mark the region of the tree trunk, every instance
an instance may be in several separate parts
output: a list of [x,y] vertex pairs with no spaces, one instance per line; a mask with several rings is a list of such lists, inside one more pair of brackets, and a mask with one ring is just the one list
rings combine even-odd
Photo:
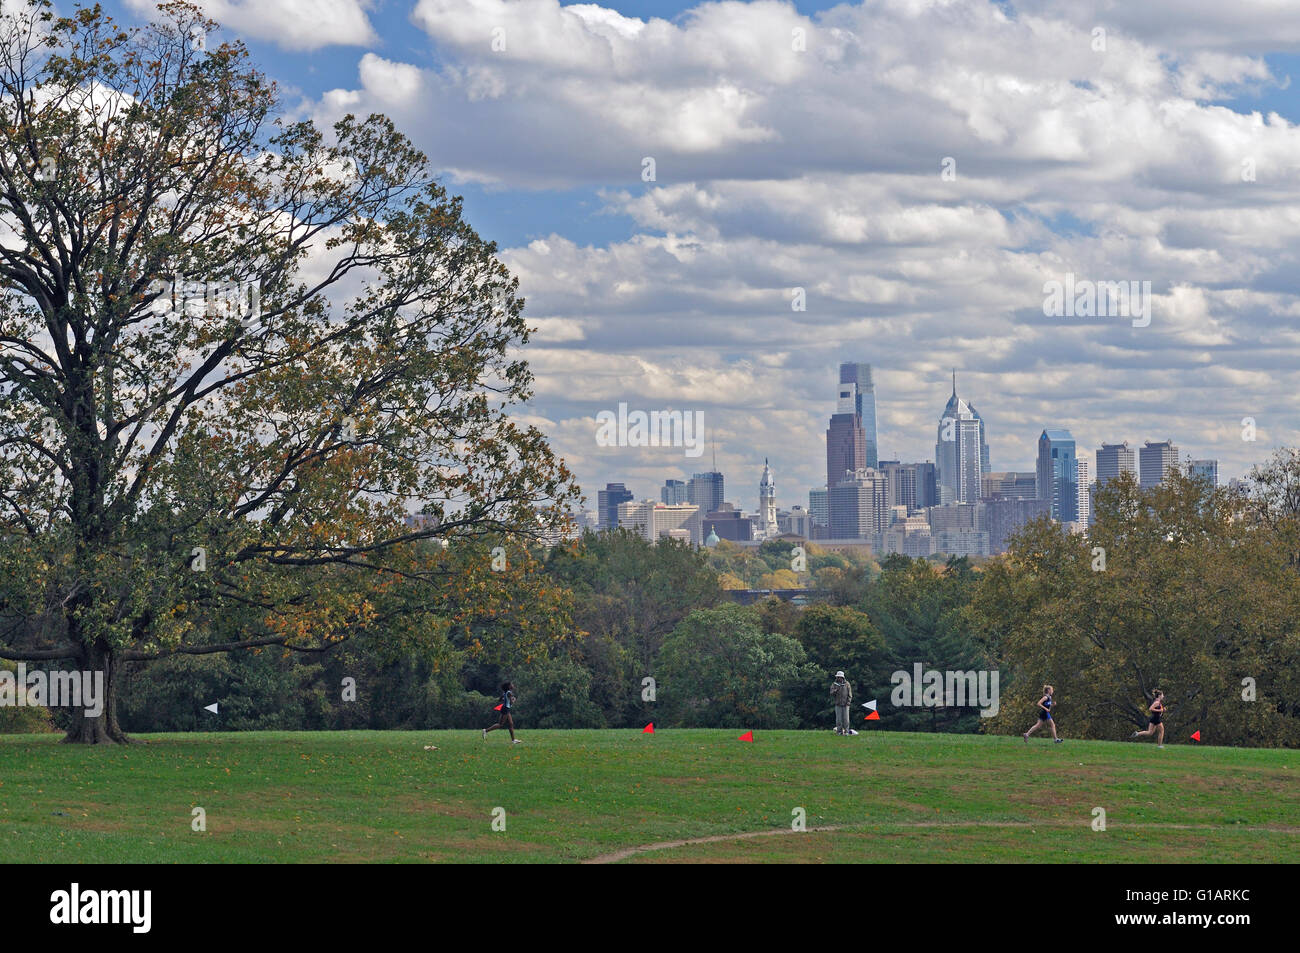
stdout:
[[110,646],[101,640],[97,640],[83,651],[77,662],[82,671],[102,674],[101,696],[98,700],[103,707],[98,715],[92,715],[90,707],[84,706],[74,712],[72,723],[63,739],[63,743],[102,744],[129,743],[129,739],[118,725],[116,709],[116,689],[118,669],[122,663],[115,656]]

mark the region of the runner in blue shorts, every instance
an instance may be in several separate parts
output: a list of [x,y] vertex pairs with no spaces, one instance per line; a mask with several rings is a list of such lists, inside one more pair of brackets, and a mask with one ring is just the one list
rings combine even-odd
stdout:
[[1056,743],[1061,743],[1063,739],[1058,737],[1055,723],[1051,713],[1053,704],[1054,688],[1050,685],[1043,685],[1043,695],[1038,702],[1038,720],[1029,730],[1021,735],[1027,744],[1030,735],[1044,724],[1049,726]]

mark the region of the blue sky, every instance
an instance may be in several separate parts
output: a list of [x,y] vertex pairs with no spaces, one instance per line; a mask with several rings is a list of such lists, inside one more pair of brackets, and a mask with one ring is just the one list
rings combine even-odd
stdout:
[[[1190,456],[1220,458],[1224,478],[1242,475],[1274,446],[1300,444],[1293,394],[1300,388],[1296,244],[1300,226],[1300,13],[1265,1],[1149,0],[1134,5],[1101,0],[867,0],[856,4],[627,2],[562,6],[554,0],[203,0],[285,91],[285,107],[325,123],[346,110],[387,112],[426,151],[480,233],[498,242],[540,329],[527,355],[537,377],[537,396],[519,414],[546,430],[591,497],[606,480],[623,480],[642,498],[702,467],[673,449],[599,448],[593,438],[597,412],[617,408],[702,410],[735,502],[753,508],[764,457],[771,457],[781,506],[801,502],[824,478],[824,429],[833,405],[838,360],[868,361],[876,368],[882,456],[929,460],[954,365],[960,390],[986,417],[994,469],[1031,469],[1036,435],[1044,426],[1071,429],[1086,460],[1101,441],[1173,438]],[[1043,285],[1068,273],[1096,281],[1151,281],[1153,322],[1142,329],[1119,317],[1061,320],[1043,314]],[[134,21],[146,0],[113,0],[106,7]],[[508,49],[491,51],[489,32],[504,28]],[[1241,439],[1244,417],[1256,418],[1258,441]],[[807,311],[790,309],[793,288],[806,289]],[[656,181],[640,178],[645,156],[657,160]],[[955,179],[939,177],[944,158],[955,160]],[[805,32],[805,49],[792,49],[792,29]]]

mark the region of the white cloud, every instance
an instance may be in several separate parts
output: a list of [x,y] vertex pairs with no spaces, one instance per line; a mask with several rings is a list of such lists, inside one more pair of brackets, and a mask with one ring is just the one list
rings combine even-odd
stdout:
[[[362,46],[374,44],[378,39],[366,12],[372,5],[372,0],[192,0],[208,17],[216,21],[224,30],[276,44],[285,50],[310,51],[333,45]],[[157,0],[126,0],[127,6],[141,16],[155,16],[157,11]]]

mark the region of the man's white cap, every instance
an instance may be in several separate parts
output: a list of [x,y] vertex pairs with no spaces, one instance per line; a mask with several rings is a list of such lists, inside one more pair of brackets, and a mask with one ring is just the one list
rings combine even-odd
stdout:
[[845,672],[841,671],[837,671],[836,673],[836,677],[844,677]]

